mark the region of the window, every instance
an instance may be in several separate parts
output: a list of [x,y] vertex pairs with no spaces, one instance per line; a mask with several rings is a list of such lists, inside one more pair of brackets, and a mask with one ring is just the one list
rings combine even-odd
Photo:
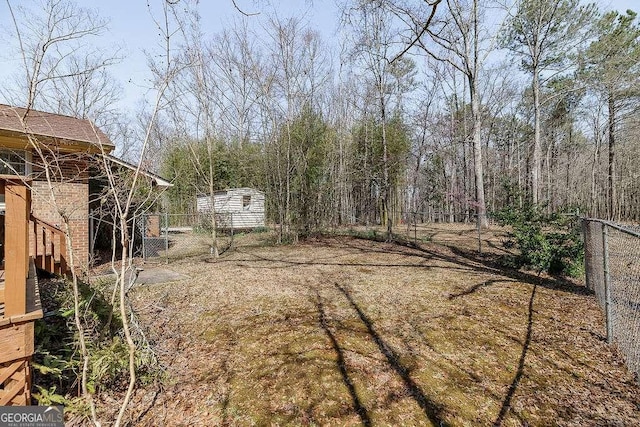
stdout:
[[7,175],[20,175],[22,176],[30,174],[31,170],[31,153],[26,151],[18,150],[0,149],[0,174]]
[[249,209],[251,202],[251,196],[249,195],[244,195],[242,199],[243,209],[244,210],[249,210]]

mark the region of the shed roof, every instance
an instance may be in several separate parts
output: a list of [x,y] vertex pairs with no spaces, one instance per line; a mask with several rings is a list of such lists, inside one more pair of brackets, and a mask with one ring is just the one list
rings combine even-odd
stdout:
[[[238,187],[236,188],[227,188],[219,190],[216,190],[214,195],[229,195],[229,193],[233,193],[237,194],[239,192],[250,192],[256,194],[264,195],[265,193],[262,191],[254,188],[248,187]],[[201,193],[197,195],[197,198],[206,198],[211,196],[208,194]]]
[[[23,134],[27,131],[37,136],[63,140],[72,144],[95,149],[102,146],[108,153],[115,147],[107,136],[89,120],[30,109],[23,108],[0,104],[0,132],[10,135]],[[23,125],[23,118],[26,112],[26,118]]]

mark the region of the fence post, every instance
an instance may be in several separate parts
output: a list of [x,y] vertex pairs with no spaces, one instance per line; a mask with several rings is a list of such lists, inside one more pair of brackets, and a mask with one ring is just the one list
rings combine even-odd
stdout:
[[234,214],[232,211],[230,214],[230,218],[231,236],[231,241],[229,246],[232,247],[234,242],[234,224],[233,217],[234,219]]
[[608,240],[608,225],[603,222],[603,264],[604,280],[605,302],[606,330],[607,328],[607,341],[610,345],[613,340],[613,329],[611,311],[611,303],[610,280],[609,263]]
[[167,264],[169,263],[169,259],[168,255],[169,247],[168,233],[169,223],[168,212],[164,212],[164,226],[165,246],[165,263]]
[[584,251],[585,283],[588,290],[594,291],[592,284],[591,266],[593,261],[591,257],[595,256],[591,253],[592,249],[592,239],[591,235],[590,228],[591,223],[585,218],[580,218],[581,222],[583,242]]

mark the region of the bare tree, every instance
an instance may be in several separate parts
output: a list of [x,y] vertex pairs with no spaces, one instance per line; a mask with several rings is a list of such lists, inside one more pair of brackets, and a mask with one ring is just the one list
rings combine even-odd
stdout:
[[24,113],[19,117],[32,149],[41,163],[47,185],[48,197],[64,223],[63,229],[69,254],[69,266],[71,271],[74,300],[74,319],[78,333],[80,352],[82,356],[81,386],[82,394],[89,404],[93,422],[99,425],[94,401],[87,385],[90,357],[85,337],[84,325],[81,317],[78,275],[73,238],[69,221],[70,215],[59,202],[56,188],[64,176],[60,169],[60,159],[55,148],[41,142],[29,130],[30,111],[34,106],[43,101],[48,85],[70,76],[61,72],[61,64],[77,49],[77,43],[84,39],[100,35],[104,29],[105,23],[89,10],[77,7],[73,2],[48,0],[41,4],[42,14],[34,14],[23,8],[15,9],[10,0],[6,0],[7,6],[11,14],[22,60],[24,76],[23,84],[26,89],[26,96],[23,100],[25,106]]
[[[5,0],[12,17],[24,68],[25,108],[19,118],[29,139],[30,147],[37,157],[46,183],[48,198],[62,220],[66,246],[69,251],[69,266],[72,278],[75,324],[77,328],[82,365],[80,382],[82,397],[86,399],[91,410],[92,421],[97,426],[101,425],[97,414],[95,402],[87,384],[90,358],[80,303],[78,270],[80,266],[76,255],[70,221],[71,214],[60,201],[57,188],[67,177],[63,171],[65,158],[55,147],[41,141],[28,130],[32,108],[39,105],[52,107],[57,104],[58,110],[88,118],[109,111],[113,95],[117,89],[101,71],[113,61],[96,61],[92,51],[87,52],[82,49],[88,39],[102,34],[105,24],[94,11],[79,7],[69,0],[43,0],[41,13],[32,13],[26,9],[14,7],[10,0]],[[126,295],[130,285],[129,244],[131,240],[128,224],[133,198],[139,183],[139,178],[145,151],[148,145],[153,123],[159,109],[167,83],[175,74],[170,54],[170,39],[173,33],[166,31],[164,35],[167,55],[163,71],[156,79],[157,96],[144,141],[141,146],[141,157],[132,180],[124,193],[108,160],[103,134],[96,129],[95,133],[104,163],[104,168],[115,203],[115,211],[122,249],[120,269],[114,287],[114,295],[119,294],[119,309],[129,356],[129,384],[114,425],[122,425],[124,415],[133,393],[136,379],[136,344],[132,336]],[[167,20],[173,8],[169,3],[164,3],[163,16]]]
[[[189,24],[188,28],[182,27],[186,44],[184,49],[182,79],[175,81],[181,88],[180,92],[183,96],[173,98],[174,102],[173,111],[179,108],[187,114],[177,114],[178,121],[194,124],[193,138],[186,137],[187,145],[191,153],[190,159],[198,173],[206,182],[209,199],[208,212],[210,216],[211,242],[211,254],[217,259],[219,255],[215,203],[216,181],[215,160],[217,141],[215,134],[215,117],[219,112],[215,107],[214,99],[218,98],[221,94],[217,89],[215,85],[216,78],[213,74],[213,68],[211,58],[204,43],[202,31],[200,27],[200,17],[196,8],[192,7],[188,13]],[[206,148],[206,159],[201,158],[196,147],[203,141]],[[193,105],[185,105],[185,101],[193,101]],[[190,120],[185,120],[185,115],[190,116]],[[190,132],[184,129],[185,136]]]
[[531,161],[531,200],[534,205],[538,204],[540,195],[540,177],[542,161],[541,112],[541,87],[549,79],[568,70],[574,63],[578,47],[588,38],[588,25],[593,20],[596,9],[594,4],[584,6],[579,4],[579,0],[517,0],[515,12],[508,16],[508,25],[504,34],[503,45],[511,50],[516,57],[521,58],[523,69],[532,75],[531,88],[533,100],[534,126],[534,134]]
[[152,15],[163,40],[163,51],[160,56],[161,62],[154,62],[152,68],[154,76],[155,100],[152,107],[144,138],[142,142],[140,156],[134,173],[128,188],[123,192],[118,190],[120,184],[104,152],[102,157],[104,169],[110,187],[112,191],[121,247],[120,262],[120,269],[116,276],[116,286],[118,290],[120,314],[123,322],[123,329],[128,349],[129,361],[129,380],[128,387],[116,419],[114,425],[119,427],[123,422],[123,418],[133,394],[136,382],[136,353],[137,347],[133,337],[130,324],[127,320],[129,317],[127,299],[127,293],[133,283],[129,281],[133,275],[127,274],[131,269],[129,246],[131,241],[128,224],[129,218],[133,208],[134,197],[138,188],[145,157],[145,152],[148,148],[154,125],[165,99],[165,93],[169,85],[179,72],[181,68],[180,63],[174,60],[172,52],[172,43],[182,24],[176,5],[170,2],[163,2],[159,19]]
[[[260,103],[264,116],[268,121],[269,143],[266,149],[268,161],[267,174],[276,194],[279,228],[279,238],[289,236],[297,240],[301,227],[306,228],[306,224],[301,224],[300,218],[305,215],[296,208],[306,209],[308,192],[298,185],[308,169],[305,157],[309,147],[305,147],[294,133],[307,131],[309,129],[294,129],[294,125],[300,125],[299,120],[306,113],[316,114],[319,109],[320,90],[327,78],[328,71],[322,58],[318,34],[305,28],[301,20],[296,18],[281,20],[273,17],[269,24],[268,32],[270,39],[267,47],[271,64],[269,68],[265,70],[261,90]],[[309,144],[321,144],[322,141],[308,140]],[[295,201],[294,191],[299,194]]]
[[92,54],[81,56],[74,54],[68,57],[64,67],[65,78],[53,79],[42,102],[44,108],[49,111],[84,119],[93,119],[98,127],[110,130],[114,129],[122,119],[115,105],[122,95],[121,86],[116,82],[107,69],[120,60],[112,54],[101,53],[99,54]]
[[377,121],[381,126],[382,162],[382,181],[380,185],[380,205],[381,223],[387,228],[387,238],[391,239],[393,223],[389,213],[390,182],[389,177],[389,155],[387,133],[387,125],[390,101],[389,96],[391,65],[391,59],[395,57],[397,53],[391,49],[395,40],[391,23],[391,14],[381,1],[362,3],[348,13],[346,17],[355,35],[353,54],[363,60],[362,72],[368,74],[373,89],[375,102],[377,106]]

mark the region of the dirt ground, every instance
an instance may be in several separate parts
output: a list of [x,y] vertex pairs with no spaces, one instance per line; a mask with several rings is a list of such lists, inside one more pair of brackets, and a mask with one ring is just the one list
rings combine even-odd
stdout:
[[164,383],[139,388],[129,413],[131,425],[156,426],[277,425],[505,425],[623,426],[640,424],[640,389],[616,352],[604,339],[603,316],[594,299],[580,284],[500,268],[495,260],[500,251],[500,236],[486,236],[484,255],[479,256],[473,228],[421,230],[417,246],[378,242],[355,237],[324,237],[291,246],[271,246],[268,234],[238,237],[235,249],[225,252],[220,259],[194,258],[176,261],[168,267],[190,279],[161,284],[139,285],[132,292],[133,301],[166,374]]

